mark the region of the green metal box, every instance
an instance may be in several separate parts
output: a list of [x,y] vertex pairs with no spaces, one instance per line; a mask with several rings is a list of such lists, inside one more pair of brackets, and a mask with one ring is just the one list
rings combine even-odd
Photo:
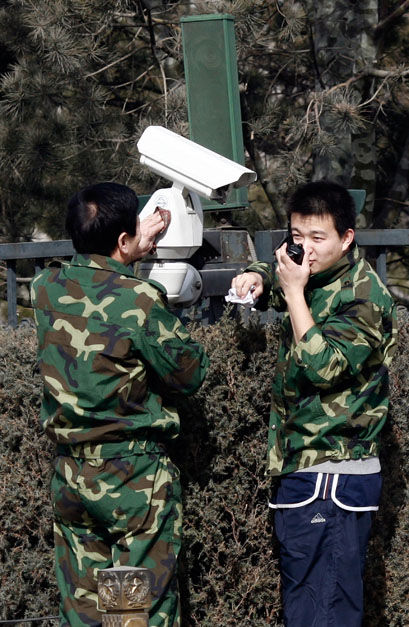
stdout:
[[[212,14],[185,17],[181,19],[188,110],[191,140],[204,146],[244,166],[244,153],[234,28],[234,17],[227,14]],[[239,188],[231,193],[226,204],[221,205],[213,201],[203,200],[202,205],[205,210],[214,210],[240,208],[248,205],[247,188]]]

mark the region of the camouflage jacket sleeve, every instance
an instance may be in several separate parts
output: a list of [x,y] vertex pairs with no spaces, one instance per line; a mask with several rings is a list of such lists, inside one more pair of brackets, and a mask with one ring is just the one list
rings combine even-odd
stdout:
[[326,389],[334,387],[342,378],[358,376],[368,358],[372,356],[380,349],[386,352],[384,362],[386,368],[390,363],[396,338],[396,316],[394,310],[388,313],[388,320],[392,316],[392,329],[386,330],[392,332],[390,345],[383,346],[385,333],[383,316],[380,307],[369,301],[348,303],[333,316],[329,316],[322,325],[316,324],[308,330],[301,340],[295,347],[293,354],[295,362],[302,373],[311,383],[315,388]]
[[263,280],[263,293],[255,307],[263,312],[272,306],[277,311],[282,311],[286,310],[286,304],[282,290],[279,284],[275,270],[275,263],[271,264],[257,261],[246,268],[245,272],[256,272],[260,274]]
[[145,361],[150,365],[166,388],[168,392],[177,392],[189,395],[195,392],[203,382],[209,362],[202,346],[191,338],[189,333],[176,316],[169,311],[161,299],[157,299],[145,320],[137,339],[136,347]]

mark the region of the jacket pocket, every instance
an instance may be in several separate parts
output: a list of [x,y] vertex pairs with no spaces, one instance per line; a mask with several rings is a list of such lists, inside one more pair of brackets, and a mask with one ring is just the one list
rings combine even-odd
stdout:
[[319,394],[315,394],[300,400],[294,409],[290,419],[286,422],[285,429],[288,438],[297,442],[296,448],[301,448],[326,449],[331,448],[338,449],[337,441],[333,434],[337,432],[337,426],[344,423],[344,418],[333,417],[327,414],[324,408]]

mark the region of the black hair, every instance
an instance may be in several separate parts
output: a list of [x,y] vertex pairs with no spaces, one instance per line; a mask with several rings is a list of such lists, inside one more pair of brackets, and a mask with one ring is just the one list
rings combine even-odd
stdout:
[[111,182],[103,182],[86,187],[78,192],[69,200],[66,221],[66,229],[73,242],[75,250],[80,253],[97,254],[108,256],[114,251],[117,245],[119,235],[124,231],[133,237],[136,233],[137,221],[138,199],[134,191],[127,186]]
[[290,198],[288,205],[287,212],[290,221],[292,213],[296,213],[306,216],[314,215],[319,216],[331,215],[333,219],[335,228],[341,238],[348,229],[355,229],[355,223],[356,211],[353,199],[346,188],[332,181],[318,181],[305,184],[297,188]]

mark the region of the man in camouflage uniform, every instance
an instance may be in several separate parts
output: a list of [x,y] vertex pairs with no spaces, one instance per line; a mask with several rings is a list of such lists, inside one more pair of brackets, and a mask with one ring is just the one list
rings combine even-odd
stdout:
[[334,183],[322,181],[308,184],[296,190],[289,203],[289,220],[294,243],[304,245],[304,257],[300,266],[287,255],[287,243],[278,248],[274,267],[257,262],[232,281],[239,297],[244,297],[251,288],[260,308],[266,308],[269,295],[275,308],[285,312],[281,329],[281,340],[272,394],[272,409],[270,418],[268,472],[282,477],[269,506],[276,510],[275,529],[280,545],[280,562],[285,622],[291,627],[317,626],[352,627],[361,625],[363,609],[363,572],[372,513],[378,509],[381,481],[379,457],[379,434],[387,418],[388,406],[388,371],[396,344],[396,319],[394,303],[389,293],[369,264],[361,257],[354,241],[355,213],[352,199],[346,189]]
[[60,625],[75,627],[101,625],[101,614],[97,609],[97,570],[114,566],[139,566],[148,568],[152,575],[153,599],[149,624],[153,627],[180,625],[176,576],[176,563],[181,541],[181,498],[178,471],[166,455],[166,442],[179,434],[179,418],[173,402],[176,394],[193,394],[203,382],[208,362],[202,347],[193,341],[178,319],[167,309],[165,291],[160,285],[136,278],[128,265],[149,252],[156,236],[166,225],[158,212],[149,218],[140,227],[137,215],[138,199],[130,188],[113,183],[102,183],[83,189],[69,203],[66,227],[72,238],[76,253],[70,263],[61,263],[40,272],[32,282],[32,299],[37,324],[39,363],[45,387],[40,419],[47,434],[57,445],[57,457],[51,486],[55,516],[55,542],[57,579],[61,595]]

